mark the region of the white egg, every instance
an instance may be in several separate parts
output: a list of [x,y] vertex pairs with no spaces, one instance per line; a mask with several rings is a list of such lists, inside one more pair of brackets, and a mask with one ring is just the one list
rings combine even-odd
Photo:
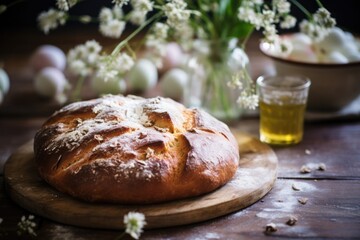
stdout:
[[183,58],[183,52],[179,44],[175,43],[176,42],[172,42],[166,45],[166,51],[165,55],[162,60],[162,66],[160,69],[161,72],[165,72],[172,68],[178,67],[182,62]]
[[121,94],[125,92],[126,90],[126,83],[124,79],[120,78],[113,78],[106,81],[105,82],[104,78],[98,76],[94,76],[92,79],[91,84],[92,88],[99,94]]
[[360,53],[359,51],[357,52],[353,52],[346,55],[346,56],[350,63],[351,62],[356,62],[360,61]]
[[31,56],[29,64],[35,73],[46,67],[51,67],[56,68],[62,71],[65,69],[66,63],[66,56],[63,51],[59,48],[55,46],[51,45],[43,45],[38,48],[35,51]]
[[324,55],[323,60],[322,58],[323,63],[340,63],[342,64],[347,63],[349,62],[347,58],[341,53],[337,51],[333,51],[326,55]]
[[339,28],[335,27],[336,28],[332,28],[328,34],[320,41],[315,44],[317,51],[319,51],[326,54],[330,52],[334,51],[338,48],[346,44],[348,40],[346,35],[344,31]]
[[35,76],[34,83],[35,91],[40,95],[46,97],[50,97],[54,98],[58,96],[59,94],[63,94],[65,90],[69,87],[69,84],[63,73],[59,69],[50,67],[48,67],[43,69]]
[[0,92],[4,93],[3,94],[3,95],[7,94],[8,90],[9,92],[10,84],[9,77],[5,70],[4,70],[0,68]]
[[168,97],[177,100],[181,100],[188,82],[188,75],[184,70],[177,68],[173,68],[164,74],[160,81],[160,85],[162,92],[165,97]]
[[308,46],[312,45],[312,39],[307,35],[303,33],[296,33],[292,35],[291,36],[290,41],[291,41],[293,45],[298,46]]
[[136,62],[132,69],[130,70],[128,75],[127,78],[128,84],[132,91],[138,91],[142,92],[148,90],[152,88],[156,85],[158,78],[158,74],[157,69],[154,63],[147,59],[140,59],[140,60]]
[[288,54],[288,59],[294,60],[296,61],[313,63],[319,62],[316,54],[309,46],[302,46],[302,47],[295,45],[293,49],[289,55]]
[[355,42],[353,41],[354,42],[349,42],[345,45],[341,46],[338,50],[340,52],[350,61],[358,61],[359,59],[360,52]]

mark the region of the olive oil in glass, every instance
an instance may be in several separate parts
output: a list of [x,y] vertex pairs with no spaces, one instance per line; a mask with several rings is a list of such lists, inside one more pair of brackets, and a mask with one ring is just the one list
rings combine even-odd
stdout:
[[259,77],[257,81],[259,100],[260,126],[260,141],[274,145],[289,145],[299,143],[303,137],[304,116],[305,112],[310,80],[305,77],[297,76],[272,76],[268,77]]
[[259,108],[260,106],[260,135],[261,141],[266,142],[270,144],[281,145],[295,144],[301,142],[303,135],[303,127],[304,115],[306,104],[285,104],[281,105],[275,104],[268,104],[264,102],[260,101]]

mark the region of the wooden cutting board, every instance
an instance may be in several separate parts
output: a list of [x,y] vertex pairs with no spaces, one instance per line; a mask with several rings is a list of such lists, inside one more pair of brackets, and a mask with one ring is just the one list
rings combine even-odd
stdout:
[[227,184],[215,191],[199,197],[159,204],[143,205],[96,204],[80,201],[59,192],[46,183],[38,176],[33,158],[32,141],[20,147],[7,162],[4,169],[4,174],[7,191],[11,198],[21,206],[33,213],[58,222],[77,226],[110,229],[123,229],[123,216],[130,211],[141,212],[145,214],[147,224],[145,228],[154,228],[174,226],[198,222],[218,217],[244,208],[256,202],[271,190],[277,175],[277,157],[268,145],[261,143],[258,139],[238,131],[232,130],[239,143],[241,160],[240,166],[234,178]]

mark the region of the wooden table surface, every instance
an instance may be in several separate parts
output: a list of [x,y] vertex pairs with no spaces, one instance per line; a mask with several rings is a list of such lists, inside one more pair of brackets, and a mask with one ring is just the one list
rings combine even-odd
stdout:
[[[272,191],[261,200],[243,210],[205,222],[184,226],[150,230],[145,230],[142,239],[262,239],[266,238],[331,239],[360,239],[360,129],[359,118],[353,120],[306,122],[304,140],[298,145],[280,148],[273,148],[279,160],[279,169],[278,178]],[[13,151],[32,138],[42,122],[58,107],[39,98],[32,91],[32,76],[26,64],[31,54],[38,45],[47,43],[54,44],[65,50],[90,38],[94,38],[105,44],[111,44],[112,41],[99,38],[98,33],[58,31],[48,36],[27,29],[23,31],[1,32],[0,45],[0,60],[11,77],[11,89],[0,108],[0,218],[4,219],[0,225],[0,229],[15,227],[21,216],[32,214],[13,202],[5,192],[2,171],[3,165]],[[121,233],[117,231],[88,229],[61,224],[36,216],[38,227],[36,231],[39,239],[113,239]],[[258,37],[250,40],[247,51],[250,57],[253,78],[271,70],[271,62],[257,51]],[[257,117],[242,117],[235,125],[240,130],[258,137],[259,121]],[[323,162],[326,166],[326,171],[315,170],[307,174],[300,174],[300,167],[308,163],[314,168]],[[278,231],[265,235],[264,228],[269,223],[277,224]],[[290,216],[296,216],[298,220],[295,226],[288,226],[286,222]],[[13,239],[17,236],[15,232],[9,232],[1,237]],[[307,204],[298,203],[299,198],[308,198]],[[294,191],[293,186],[299,187],[301,191]]]

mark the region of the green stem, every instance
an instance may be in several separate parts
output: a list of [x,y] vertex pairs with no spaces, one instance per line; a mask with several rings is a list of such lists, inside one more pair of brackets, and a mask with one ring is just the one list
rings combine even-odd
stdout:
[[124,237],[126,233],[124,231],[122,234],[118,235],[115,239],[115,240],[119,240],[123,238]]
[[8,6],[7,4],[7,8],[11,7],[19,3],[27,1],[25,0],[18,0],[16,1],[11,2]]
[[127,37],[117,45],[110,55],[112,58],[119,54],[119,53],[123,47],[127,45],[130,40],[134,37],[142,30],[152,22],[158,18],[162,15],[162,12],[158,12],[158,13],[154,15],[146,21],[141,25],[133,32]]
[[293,4],[297,6],[310,20],[312,17],[311,13],[301,4],[296,0],[290,0]]
[[319,7],[324,8],[324,7],[320,0],[316,0],[317,3]]
[[77,82],[74,90],[72,96],[71,100],[73,101],[77,101],[81,99],[81,97],[80,97],[83,84],[84,84],[85,78],[84,76],[80,76]]

